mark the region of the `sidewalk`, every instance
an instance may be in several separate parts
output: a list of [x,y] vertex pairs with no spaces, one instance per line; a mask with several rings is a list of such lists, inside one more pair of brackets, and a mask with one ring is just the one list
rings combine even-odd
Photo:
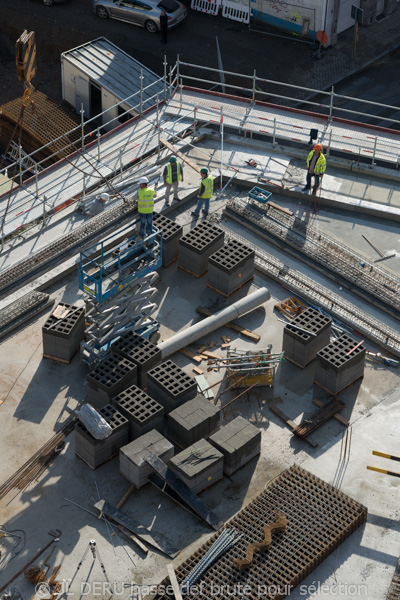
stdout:
[[[400,28],[400,4],[393,14],[383,18],[368,27],[359,26],[356,54],[356,60],[353,62],[354,36],[354,28],[349,29],[338,36],[337,44],[333,47],[325,50],[321,59],[315,61],[311,75],[311,80],[308,76],[302,84],[308,87],[324,90],[365,68],[381,57],[400,46],[399,32]],[[309,95],[306,91],[299,94],[299,98],[305,98]]]

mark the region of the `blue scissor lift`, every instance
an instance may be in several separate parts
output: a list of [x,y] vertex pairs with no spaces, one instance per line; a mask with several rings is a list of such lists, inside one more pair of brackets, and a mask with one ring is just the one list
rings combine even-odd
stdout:
[[[136,283],[146,275],[153,272],[162,265],[162,232],[153,227],[153,233],[145,238],[140,238],[136,232],[136,224],[131,224],[81,252],[79,270],[79,289],[85,292],[94,301],[98,303],[105,302],[128,287]],[[149,316],[143,326],[137,332],[148,340],[159,328],[160,324]],[[106,346],[100,344],[95,348],[96,352],[108,349],[114,339],[108,342]],[[139,318],[132,321],[130,326],[125,327],[128,330],[132,329]]]

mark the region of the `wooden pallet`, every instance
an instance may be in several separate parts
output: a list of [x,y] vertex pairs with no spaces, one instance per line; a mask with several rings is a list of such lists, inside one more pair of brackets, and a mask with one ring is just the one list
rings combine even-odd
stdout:
[[303,369],[307,367],[311,363],[313,359],[306,365],[301,365],[292,359],[288,357],[285,354],[284,359],[289,362],[290,362],[296,366]]
[[60,362],[64,364],[70,364],[70,363],[73,359],[74,355],[75,357],[76,351],[73,356],[70,360],[65,359],[58,357],[53,356],[46,354],[43,353],[43,358],[50,359],[55,361]]
[[274,309],[275,308],[290,320],[294,318],[302,312],[308,307],[304,304],[294,296],[292,296],[280,302],[278,302],[274,305]]
[[207,271],[199,275],[199,274],[194,273],[180,265],[178,265],[178,268],[193,276],[198,279],[202,277]]
[[362,380],[364,376],[363,375],[358,378],[344,387],[340,390],[335,393],[330,390],[321,384],[314,380],[313,383],[329,394],[332,395],[336,395],[343,392],[351,386],[358,381]]
[[313,447],[319,446],[318,444],[308,439],[307,436],[314,431],[321,425],[332,417],[333,417],[346,405],[338,398],[334,398],[327,403],[322,405],[320,409],[309,418],[304,420],[300,425],[298,425],[288,417],[276,406],[270,406],[270,410],[290,427],[294,435],[306,441]]
[[228,294],[225,293],[219,290],[213,286],[211,284],[207,283],[207,287],[208,287],[217,293],[221,295],[226,298],[229,298],[235,293],[248,283],[252,282],[254,280],[254,276],[252,276],[252,277],[243,283],[237,288]]
[[166,264],[162,264],[163,268],[167,268],[172,264],[177,261],[178,257],[177,255],[175,258],[170,261]]

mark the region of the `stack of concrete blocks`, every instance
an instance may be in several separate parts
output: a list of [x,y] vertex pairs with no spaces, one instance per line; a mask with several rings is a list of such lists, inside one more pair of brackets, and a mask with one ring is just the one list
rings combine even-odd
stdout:
[[169,414],[174,409],[195,397],[197,394],[197,384],[195,380],[186,374],[183,370],[170,360],[168,360],[148,372],[147,383],[147,393],[164,407],[165,414]]
[[85,308],[71,305],[63,303],[59,303],[57,307],[61,307],[69,310],[69,314],[64,318],[60,319],[52,315],[49,316],[42,328],[43,344],[43,354],[47,356],[60,359],[69,363],[78,348],[84,336],[85,328]]
[[356,348],[357,342],[347,335],[344,334],[317,353],[315,367],[314,382],[334,396],[363,376],[366,350],[362,344]]
[[[330,343],[330,339],[331,319],[312,308],[307,308],[284,327],[282,348],[285,354],[285,358],[302,368],[306,367],[310,362],[314,360],[318,352],[323,348]],[[301,327],[303,330],[297,329],[293,326]],[[316,335],[310,335],[307,331],[311,333]]]
[[204,439],[201,439],[183,451],[170,460],[170,467],[173,472],[196,494],[207,488],[219,480],[223,477],[224,459],[223,454]]
[[177,259],[179,254],[179,241],[182,236],[183,228],[175,222],[161,214],[153,213],[153,223],[157,229],[162,231],[162,265],[166,267]]
[[256,427],[245,419],[239,416],[223,427],[209,438],[209,443],[224,455],[224,473],[229,476],[239,469],[257,455],[261,453],[261,431]]
[[128,387],[137,383],[137,366],[127,359],[119,355],[110,353],[87,375],[87,390],[86,401],[97,409],[111,403],[112,399]]
[[175,443],[182,448],[186,448],[202,438],[206,439],[218,429],[220,418],[220,409],[200,394],[193,399],[183,404],[168,414],[167,420],[168,426],[168,437]]
[[102,440],[98,440],[93,437],[82,423],[78,422],[75,426],[75,454],[87,463],[90,468],[95,469],[103,463],[117,455],[120,448],[128,443],[129,437],[129,424],[127,418],[120,413],[113,405],[109,404],[98,410],[98,413],[105,419],[112,429],[112,432],[108,438]]
[[157,346],[133,331],[131,331],[121,337],[111,345],[111,351],[114,353],[124,357],[137,366],[137,384],[142,390],[147,386],[147,372],[154,367],[161,363],[161,352]]
[[129,442],[143,435],[149,431],[155,429],[162,432],[164,420],[164,409],[158,402],[149,396],[137,386],[133,385],[114,398],[111,403],[128,419],[130,431],[129,436]]
[[193,228],[193,229],[180,239],[179,244],[179,267],[198,277],[202,276],[207,270],[209,257],[222,247],[224,242],[224,234],[220,229],[206,221],[205,221]]
[[208,264],[208,285],[225,296],[230,296],[245,283],[252,279],[254,272],[254,265],[255,251],[235,240],[230,240],[227,244],[209,257]]
[[151,455],[156,455],[167,464],[174,454],[174,446],[156,430],[152,430],[145,434],[120,449],[120,473],[131,483],[137,488],[144,486],[148,481],[148,477],[154,472],[145,459]]

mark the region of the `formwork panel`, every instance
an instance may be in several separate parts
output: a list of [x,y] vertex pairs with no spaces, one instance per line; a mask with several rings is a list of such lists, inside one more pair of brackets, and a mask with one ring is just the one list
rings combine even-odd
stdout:
[[[272,481],[260,495],[226,524],[225,528],[234,528],[243,535],[242,539],[213,564],[195,584],[194,591],[185,594],[185,600],[201,600],[233,598],[238,600],[243,597],[243,585],[248,586],[245,597],[252,600],[280,600],[291,595],[291,591],[367,519],[367,509],[338,490],[297,465],[293,465]],[[275,521],[278,515],[284,513],[288,522],[285,532],[272,534],[272,545],[269,550],[255,554],[250,568],[241,571],[233,566],[233,559],[244,557],[249,544],[263,540],[263,527]],[[179,584],[185,579],[218,537],[220,532],[212,537],[175,570]],[[163,593],[156,595],[156,600],[167,600],[170,595]],[[160,583],[160,590],[169,585],[169,578]]]

